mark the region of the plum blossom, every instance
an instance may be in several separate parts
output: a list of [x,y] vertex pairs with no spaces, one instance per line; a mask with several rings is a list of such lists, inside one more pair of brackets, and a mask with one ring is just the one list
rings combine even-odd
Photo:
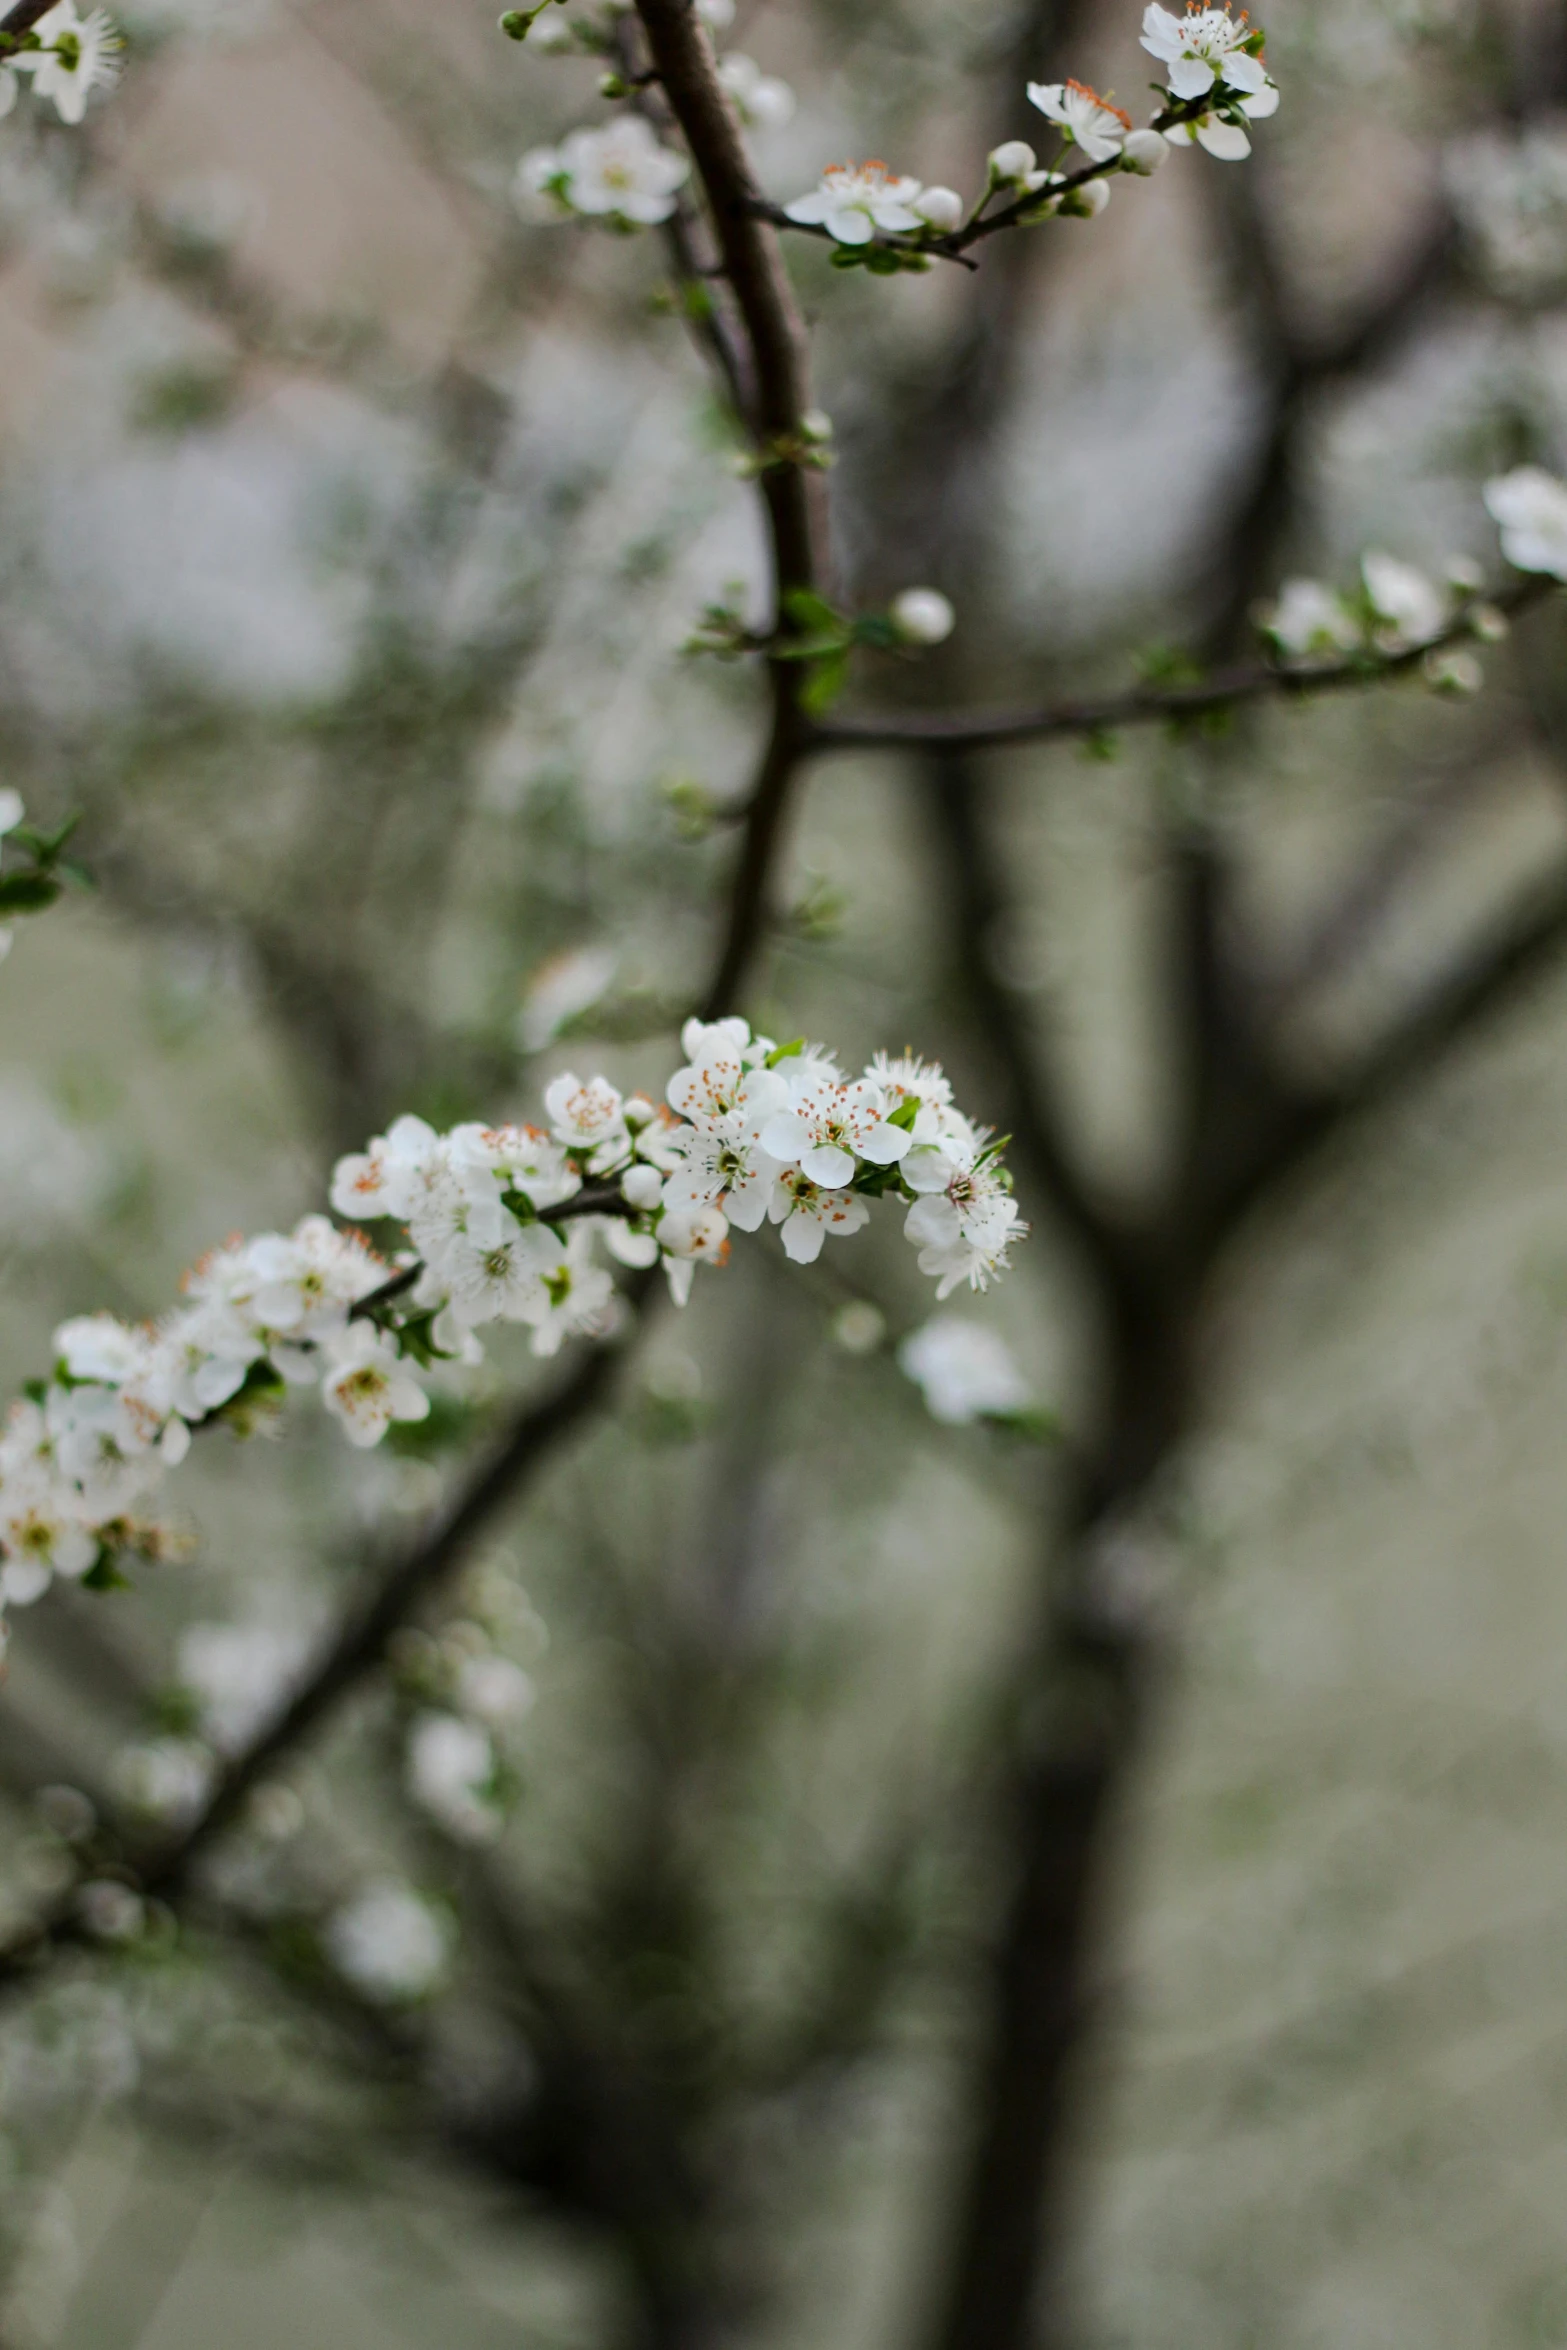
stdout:
[[1449,597],[1422,572],[1386,553],[1371,550],[1362,557],[1361,571],[1367,597],[1380,624],[1378,640],[1392,647],[1421,644],[1441,634],[1449,619]]
[[429,1416],[429,1398],[391,1344],[370,1323],[358,1322],[328,1337],[323,1348],[327,1366],[322,1379],[322,1401],[341,1426],[350,1443],[362,1448],[377,1444],[392,1422],[417,1422]]
[[921,190],[917,178],[892,175],[884,163],[873,160],[861,165],[847,163],[826,169],[817,188],[784,207],[787,218],[799,224],[824,226],[840,244],[859,245],[871,242],[878,232],[916,232],[926,225],[913,205]]
[[1170,145],[1198,144],[1219,161],[1244,161],[1251,153],[1251,142],[1243,126],[1232,118],[1238,114],[1250,120],[1266,119],[1278,110],[1279,96],[1276,85],[1269,82],[1256,94],[1229,101],[1224,111],[1208,110],[1201,115],[1171,126],[1162,134]]
[[654,225],[669,219],[676,208],[677,192],[690,174],[687,159],[661,145],[650,125],[639,115],[625,114],[599,129],[580,129],[568,135],[559,148],[531,150],[519,165],[517,183],[520,195],[549,197],[563,213],[605,219],[628,227]]
[[476,1845],[494,1840],[504,1826],[504,1814],[495,1796],[499,1762],[489,1733],[480,1722],[433,1710],[419,1717],[410,1728],[405,1759],[405,1782],[411,1800],[457,1842]]
[[[567,1243],[539,1275],[538,1294],[521,1318],[532,1324],[531,1352],[540,1357],[554,1356],[566,1336],[605,1334],[613,1319],[615,1296],[611,1275],[591,1261],[593,1232],[582,1224],[573,1229]],[[658,1253],[656,1243],[650,1255],[633,1261],[654,1262]]]
[[556,1139],[569,1151],[585,1156],[590,1172],[601,1172],[629,1154],[630,1144],[620,1093],[601,1076],[582,1081],[569,1071],[557,1077],[545,1089],[544,1100]]
[[856,1157],[878,1167],[894,1165],[909,1151],[913,1138],[907,1128],[889,1123],[884,1095],[874,1079],[843,1080],[836,1070],[810,1066],[790,1085],[788,1106],[769,1118],[760,1131],[761,1146],[785,1167],[797,1166],[811,1183],[832,1191],[853,1181]]
[[1048,116],[1092,164],[1104,164],[1118,156],[1132,127],[1130,117],[1085,84],[1071,79],[1057,84],[1030,83],[1026,91],[1031,103]]
[[386,2005],[410,2004],[431,1994],[446,1973],[452,1953],[453,1930],[446,1914],[399,1882],[388,1880],[370,1887],[332,1914],[322,1935],[326,1954],[343,1978],[369,2000]]
[[790,121],[795,111],[795,94],[787,82],[766,74],[752,58],[740,52],[731,52],[721,59],[718,70],[719,79],[732,100],[743,123],[750,127],[764,129],[780,127]]
[[769,1219],[781,1227],[780,1235],[785,1254],[797,1263],[808,1264],[816,1260],[829,1233],[837,1237],[849,1237],[869,1221],[869,1209],[864,1199],[848,1189],[821,1186],[796,1166],[779,1174],[769,1206]]
[[[174,1538],[148,1511],[150,1497],[190,1448],[193,1431],[220,1419],[243,1434],[280,1410],[287,1387],[318,1386],[324,1409],[356,1447],[374,1447],[395,1423],[423,1420],[431,1406],[419,1367],[439,1355],[460,1365],[483,1360],[476,1331],[497,1320],[527,1326],[534,1354],[551,1357],[569,1338],[612,1336],[620,1310],[612,1266],[663,1267],[677,1302],[686,1302],[699,1265],[722,1266],[733,1236],[776,1225],[787,1257],[809,1264],[831,1234],[844,1238],[867,1225],[877,1198],[895,1199],[941,1297],[962,1279],[981,1289],[1024,1233],[996,1152],[955,1105],[944,1073],[912,1052],[881,1054],[855,1077],[824,1048],[800,1041],[780,1046],[733,1017],[686,1022],[666,1105],[566,1071],[545,1089],[551,1132],[529,1122],[463,1123],[443,1133],[409,1116],[335,1167],[330,1198],[349,1228],[308,1213],[290,1230],[229,1239],[190,1270],[180,1305],[157,1321],[133,1326],[105,1313],[72,1317],[54,1332],[52,1374],[0,1426],[0,1607],[37,1600],[55,1577],[96,1579],[120,1558],[167,1556]],[[180,1666],[201,1707],[203,1772],[273,1702],[294,1665],[295,1648],[245,1627],[201,1627]],[[382,1257],[356,1227],[359,1218],[399,1227]],[[449,1712],[486,1719],[483,1700],[464,1701],[454,1683],[441,1693]]]
[[1291,659],[1349,652],[1362,642],[1361,624],[1342,597],[1322,583],[1303,577],[1285,581],[1275,604],[1261,614],[1261,626],[1281,654]]
[[202,1737],[219,1752],[231,1756],[244,1750],[286,1704],[310,1650],[309,1636],[296,1626],[215,1622],[191,1624],[181,1636],[177,1652],[177,1683],[195,1699]]
[[903,1165],[904,1180],[917,1196],[905,1219],[905,1235],[919,1251],[919,1270],[938,1279],[938,1301],[963,1282],[980,1291],[1006,1266],[1008,1248],[1028,1234],[985,1133],[950,1112],[941,1142],[915,1146]]
[[[88,98],[94,89],[111,87],[118,76],[121,39],[106,11],[96,10],[85,18],[78,15],[73,0],[59,0],[33,27],[42,47],[19,53],[9,61],[11,72],[30,72],[36,97],[53,101],[60,119],[75,126],[83,120]],[[9,101],[0,112],[9,110]]]
[[951,634],[956,624],[956,613],[950,601],[938,591],[927,587],[911,587],[900,592],[893,600],[888,615],[899,636],[908,644],[928,647],[940,644]]
[[1235,17],[1228,6],[1200,6],[1193,0],[1180,18],[1158,4],[1149,5],[1143,18],[1142,47],[1167,67],[1167,85],[1176,100],[1196,100],[1221,85],[1250,97],[1259,94],[1269,85],[1262,59],[1249,48],[1255,37],[1244,10]]
[[965,1424],[987,1416],[1019,1412],[1030,1403],[1030,1391],[1003,1339],[989,1326],[954,1315],[938,1315],[901,1343],[896,1356],[901,1369],[921,1389],[932,1417],[949,1424]]
[[1487,482],[1483,493],[1487,509],[1500,528],[1503,556],[1517,570],[1547,574],[1567,581],[1567,484],[1537,466],[1523,466]]

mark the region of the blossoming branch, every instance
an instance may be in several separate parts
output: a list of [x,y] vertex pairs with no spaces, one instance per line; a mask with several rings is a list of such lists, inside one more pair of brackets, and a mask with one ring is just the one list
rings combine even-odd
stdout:
[[755,1036],[742,1018],[688,1022],[666,1104],[622,1094],[604,1078],[561,1074],[544,1091],[548,1127],[460,1125],[443,1134],[411,1115],[336,1166],[329,1199],[347,1228],[310,1213],[290,1232],[227,1242],[186,1276],[184,1304],[156,1324],[132,1326],[104,1313],[69,1320],[56,1331],[54,1372],[14,1406],[0,1439],[0,1604],[34,1601],[55,1577],[112,1581],[118,1556],[161,1556],[169,1539],[143,1507],[164,1472],[185,1458],[193,1430],[221,1420],[244,1434],[293,1387],[318,1384],[325,1406],[355,1446],[376,1445],[392,1424],[428,1415],[426,1376],[437,1363],[481,1360],[480,1329],[500,1321],[528,1327],[535,1355],[552,1356],[568,1336],[610,1337],[621,1309],[609,1266],[663,1267],[676,1303],[686,1302],[698,1264],[724,1264],[732,1235],[776,1226],[784,1255],[800,1265],[866,1226],[881,1200],[903,1206],[905,1234],[942,1299],[960,1285],[984,1289],[1025,1234],[997,1142],[957,1108],[939,1066],[882,1053],[861,1074],[847,1074],[825,1048]]

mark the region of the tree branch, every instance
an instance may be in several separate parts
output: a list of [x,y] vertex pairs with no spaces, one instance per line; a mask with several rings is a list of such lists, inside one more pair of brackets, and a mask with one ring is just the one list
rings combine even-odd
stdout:
[[[1464,618],[1427,643],[1384,656],[1363,655],[1311,667],[1287,668],[1261,663],[1232,666],[1201,683],[1171,688],[1136,688],[1127,693],[988,715],[938,712],[838,720],[813,728],[806,747],[812,756],[910,745],[952,750],[977,750],[1045,740],[1089,737],[1161,720],[1190,721],[1267,699],[1308,700],[1315,695],[1385,684],[1415,672],[1429,655],[1468,641],[1473,629]],[[1505,614],[1518,615],[1543,599],[1559,583],[1532,575],[1505,585],[1490,601]]]

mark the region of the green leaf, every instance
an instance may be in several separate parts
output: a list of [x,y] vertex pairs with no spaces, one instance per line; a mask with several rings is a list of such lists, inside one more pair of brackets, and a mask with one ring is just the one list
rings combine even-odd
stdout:
[[897,1110],[890,1114],[887,1122],[912,1133],[921,1105],[919,1097],[910,1095],[900,1104]]
[[781,601],[785,616],[803,630],[840,635],[846,626],[843,616],[817,591],[808,587],[799,587],[787,591]]
[[856,1194],[870,1198],[880,1198],[891,1190],[902,1190],[902,1179],[900,1169],[895,1163],[883,1166],[865,1165],[855,1176],[850,1187]]
[[818,661],[808,673],[800,695],[800,707],[809,716],[818,716],[825,712],[841,692],[847,680],[848,661],[846,652],[839,650]]
[[805,1048],[807,1039],[802,1036],[777,1046],[767,1057],[766,1066],[771,1069],[779,1066],[783,1061],[801,1055]]
[[0,916],[40,911],[54,903],[61,896],[62,883],[46,873],[36,872],[0,877]]
[[93,1564],[81,1578],[82,1587],[99,1592],[131,1588],[129,1579],[121,1573],[111,1553],[106,1547],[101,1546]]

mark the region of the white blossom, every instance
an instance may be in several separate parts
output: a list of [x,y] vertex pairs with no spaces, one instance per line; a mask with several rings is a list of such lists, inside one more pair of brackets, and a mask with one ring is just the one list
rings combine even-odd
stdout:
[[210,1750],[198,1740],[166,1737],[126,1747],[116,1758],[113,1775],[117,1792],[130,1809],[169,1827],[182,1826],[197,1817],[205,1806],[215,1778],[215,1762]]
[[1440,634],[1449,620],[1449,597],[1421,571],[1381,551],[1368,551],[1361,560],[1362,577],[1368,599],[1381,625],[1378,638],[1393,647],[1421,644]]
[[429,1415],[429,1398],[391,1344],[370,1323],[362,1321],[328,1337],[324,1347],[327,1368],[322,1379],[322,1399],[327,1410],[337,1419],[350,1443],[362,1448],[377,1444],[393,1422],[418,1422]]
[[938,591],[927,587],[911,587],[900,592],[890,605],[889,616],[899,635],[911,645],[934,646],[946,640],[956,625],[956,613],[950,601]]
[[938,234],[949,234],[961,225],[966,209],[963,199],[955,190],[938,185],[924,187],[911,206],[928,228]]
[[1262,613],[1261,624],[1280,652],[1291,659],[1348,652],[1362,642],[1361,624],[1342,597],[1321,582],[1302,577],[1288,580],[1282,586],[1276,603]]
[[196,1700],[198,1722],[203,1738],[221,1754],[235,1755],[247,1748],[286,1704],[310,1651],[310,1639],[301,1629],[255,1623],[195,1623],[182,1632],[177,1651],[176,1679]]
[[889,1122],[884,1095],[874,1079],[843,1080],[835,1070],[806,1067],[790,1085],[788,1107],[771,1116],[761,1128],[761,1146],[786,1168],[797,1165],[811,1182],[830,1190],[852,1182],[858,1158],[880,1168],[898,1163],[910,1149],[913,1138],[907,1128]]
[[870,243],[878,231],[913,232],[926,225],[912,206],[921,191],[917,178],[894,176],[881,162],[873,161],[860,165],[849,163],[825,170],[817,188],[784,207],[787,218],[803,225],[823,225],[837,242],[849,245]]
[[493,1727],[501,1727],[521,1721],[531,1711],[537,1694],[531,1677],[510,1659],[492,1652],[464,1658],[457,1672],[454,1697],[463,1712]]
[[1250,53],[1246,45],[1254,36],[1245,11],[1234,17],[1228,6],[1200,6],[1193,2],[1179,18],[1158,4],[1149,5],[1143,18],[1142,47],[1167,66],[1167,83],[1172,95],[1181,101],[1200,98],[1219,85],[1249,96],[1261,93],[1268,82],[1261,58]]
[[453,1936],[447,1916],[399,1882],[388,1881],[372,1886],[331,1915],[323,1937],[327,1955],[342,1977],[370,2000],[390,2005],[418,2000],[437,1988],[449,1965]]
[[820,1186],[800,1168],[788,1168],[778,1177],[769,1207],[770,1220],[780,1226],[783,1251],[796,1263],[814,1263],[829,1233],[846,1238],[869,1222],[867,1202],[850,1190]]
[[83,120],[88,98],[94,89],[110,87],[118,77],[121,39],[106,12],[97,9],[84,19],[78,15],[73,0],[59,0],[33,27],[42,47],[21,52],[9,61],[11,70],[31,73],[35,96],[52,100],[62,121],[77,125]]
[[604,1335],[611,1323],[614,1307],[614,1285],[608,1272],[591,1262],[592,1232],[582,1224],[573,1227],[565,1247],[540,1275],[538,1294],[521,1318],[532,1324],[531,1352],[540,1357],[552,1356],[569,1335]]
[[1164,136],[1151,128],[1138,128],[1130,131],[1123,142],[1121,154],[1121,168],[1138,176],[1152,176],[1168,158],[1169,144]]
[[724,1213],[713,1205],[693,1209],[668,1211],[660,1220],[659,1235],[669,1287],[675,1303],[683,1307],[688,1300],[697,1262],[723,1264],[729,1255],[729,1227]]
[[1031,83],[1026,90],[1029,98],[1093,164],[1107,163],[1119,154],[1131,125],[1130,117],[1080,81],[1072,80],[1050,85]]
[[640,115],[624,114],[599,129],[581,129],[569,134],[558,149],[537,149],[524,156],[518,171],[519,194],[550,197],[565,212],[592,218],[605,218],[631,226],[655,225],[668,219],[676,209],[677,192],[690,174],[687,159],[661,145],[649,124]]
[[495,1792],[498,1761],[489,1733],[480,1722],[434,1710],[419,1717],[410,1728],[405,1759],[405,1782],[411,1800],[458,1842],[476,1844],[492,1841],[505,1823]]
[[742,121],[751,128],[780,128],[791,119],[795,110],[795,94],[787,82],[766,74],[752,58],[740,52],[731,52],[721,59],[718,70],[720,81],[732,100]]
[[630,1144],[620,1093],[601,1076],[582,1081],[569,1071],[557,1077],[545,1089],[544,1099],[556,1139],[569,1151],[584,1155],[590,1172],[601,1172],[629,1154]]
[[988,158],[988,172],[991,179],[998,184],[1023,186],[1031,183],[1037,170],[1037,156],[1032,146],[1020,139],[1003,143],[991,151]]
[[1009,1247],[1028,1233],[984,1133],[954,1118],[942,1143],[915,1147],[902,1169],[908,1186],[918,1194],[905,1219],[905,1235],[918,1249],[920,1270],[938,1279],[938,1300],[965,1281],[979,1291],[1006,1265]]
[[988,1415],[1014,1413],[1026,1407],[1030,1400],[1029,1389],[1003,1339],[988,1326],[951,1315],[939,1315],[902,1342],[896,1355],[901,1369],[921,1389],[932,1417],[950,1424],[966,1424]]
[[1483,502],[1500,528],[1502,553],[1514,568],[1567,580],[1567,485],[1539,467],[1525,465],[1486,483]]

